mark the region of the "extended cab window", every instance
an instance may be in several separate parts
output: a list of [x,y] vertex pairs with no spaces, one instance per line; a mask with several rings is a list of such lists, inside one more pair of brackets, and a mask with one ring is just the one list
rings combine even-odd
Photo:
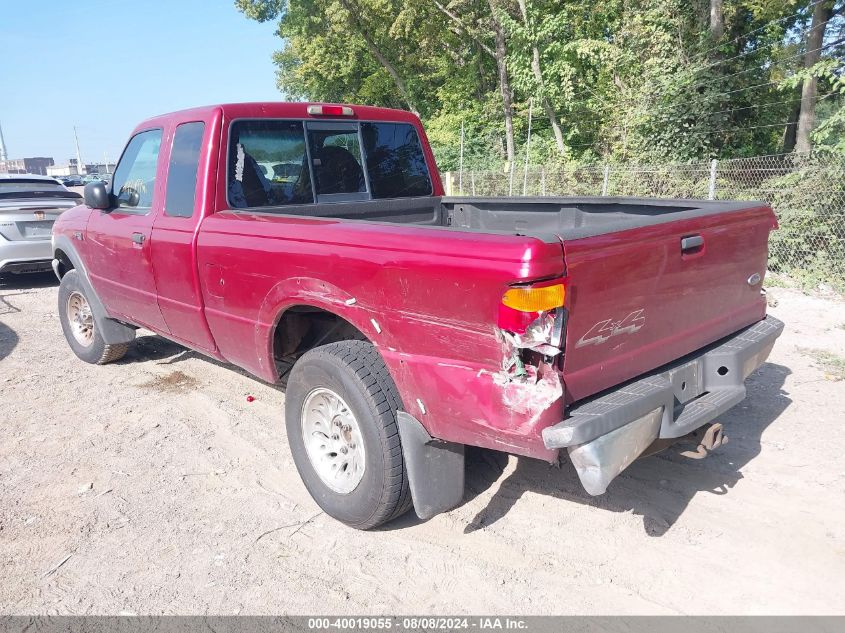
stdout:
[[177,126],[173,142],[168,171],[165,204],[165,214],[169,216],[182,217],[191,217],[194,211],[198,164],[205,125],[201,122],[190,122]]
[[139,133],[130,140],[114,173],[114,178],[112,190],[117,199],[117,206],[129,212],[137,211],[145,213],[151,208],[155,184],[157,161],[159,154],[162,132],[159,128]]
[[230,206],[238,208],[272,206],[309,203],[313,202],[313,194],[308,166],[303,125],[301,121],[252,120],[234,122],[231,128],[229,147],[228,182],[228,198]]
[[229,205],[236,208],[275,206],[319,202],[333,202],[430,196],[433,188],[421,141],[414,126],[406,123],[321,120],[287,121],[265,119],[237,121],[232,124],[229,143],[228,190]]
[[432,186],[421,143],[413,125],[402,123],[365,123],[361,124],[369,181],[372,192],[372,197],[377,199],[420,196],[427,196],[432,194]]
[[309,146],[317,196],[338,195],[345,200],[368,198],[357,123],[348,124],[331,122],[307,122]]

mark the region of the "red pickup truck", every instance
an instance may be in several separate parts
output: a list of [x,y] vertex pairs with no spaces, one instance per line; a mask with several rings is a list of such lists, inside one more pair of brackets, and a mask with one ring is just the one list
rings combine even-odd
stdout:
[[[54,270],[60,279],[59,314],[68,345],[84,362],[105,363],[121,358],[140,326],[217,360],[234,364],[269,382],[286,382],[285,413],[288,439],[297,468],[314,499],[329,515],[360,529],[375,527],[413,508],[424,519],[461,503],[464,485],[464,446],[472,445],[555,462],[566,449],[588,494],[602,494],[612,479],[638,457],[702,428],[745,397],[744,379],[765,360],[784,325],[767,314],[762,282],[766,270],[768,235],[777,224],[771,208],[761,203],[619,198],[446,198],[420,120],[408,112],[373,107],[302,103],[254,103],[204,107],[152,118],[135,128],[108,186],[97,182],[86,185],[84,204],[64,213],[53,227]],[[702,441],[705,450],[721,442],[715,424]]]

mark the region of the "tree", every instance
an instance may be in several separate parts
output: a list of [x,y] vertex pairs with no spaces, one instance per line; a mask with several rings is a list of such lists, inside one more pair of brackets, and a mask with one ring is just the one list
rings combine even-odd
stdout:
[[565,147],[562,132],[554,110],[547,96],[546,91],[545,83],[542,72],[539,49],[537,39],[530,20],[526,0],[518,0],[519,6],[525,29],[531,39],[531,67],[533,76],[536,84],[535,89],[537,96],[540,100],[544,111],[550,123],[558,150],[561,154],[565,154]]
[[[505,127],[506,153],[507,161],[511,164],[515,158],[514,128],[513,121],[513,95],[511,89],[507,66],[507,48],[504,30],[497,14],[498,9],[496,0],[486,0],[489,13],[480,17],[481,21],[489,24],[487,29],[467,25],[466,20],[461,17],[454,11],[437,0],[432,0],[438,9],[454,23],[464,33],[473,38],[480,49],[489,55],[495,60],[497,71],[497,82],[502,104],[502,110]],[[492,31],[494,47],[488,46],[484,39]]]
[[497,5],[496,0],[487,0],[490,11],[490,18],[495,44],[494,53],[498,74],[499,88],[501,95],[506,134],[506,151],[508,163],[512,164],[515,159],[514,126],[513,119],[513,97],[508,76],[507,63],[507,48],[504,30],[497,14]]
[[725,24],[724,26],[723,4],[723,0],[710,0],[709,26],[710,32],[710,37],[714,40],[720,40],[724,34]]
[[[801,93],[800,112],[796,135],[795,149],[799,152],[809,152],[811,148],[811,140],[810,136],[816,124],[815,109],[817,94],[817,78],[811,73],[803,81]],[[804,68],[810,70],[818,63],[821,57],[824,37],[828,22],[833,14],[833,0],[819,1],[814,7],[811,26],[807,34],[804,58]]]
[[791,148],[800,133],[802,145],[822,143],[827,151],[844,151],[842,106],[845,97],[839,88],[845,54],[843,0],[604,0],[596,4],[580,0],[235,0],[248,19],[278,21],[279,51],[275,53],[278,86],[288,98],[371,104],[415,110],[423,120],[441,169],[458,167],[461,126],[465,127],[464,167],[497,169],[522,157],[519,145],[526,142],[528,102],[541,106],[545,115],[534,120],[529,161],[544,164],[599,160],[688,161],[772,153]]

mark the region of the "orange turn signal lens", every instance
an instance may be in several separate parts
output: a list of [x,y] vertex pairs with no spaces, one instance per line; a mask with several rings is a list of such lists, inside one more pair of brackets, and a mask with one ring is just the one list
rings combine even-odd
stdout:
[[502,298],[502,302],[505,306],[521,312],[543,312],[564,306],[565,288],[563,284],[556,284],[542,287],[515,287],[506,291]]

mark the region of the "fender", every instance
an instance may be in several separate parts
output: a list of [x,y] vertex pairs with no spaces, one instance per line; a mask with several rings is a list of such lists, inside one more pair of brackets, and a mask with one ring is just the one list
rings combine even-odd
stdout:
[[276,284],[265,297],[259,310],[255,333],[256,348],[259,352],[259,364],[263,375],[271,376],[271,383],[277,379],[275,365],[272,361],[273,356],[273,334],[286,310],[294,306],[304,305],[325,310],[347,321],[360,331],[378,347],[383,343],[384,336],[373,322],[378,313],[362,305],[352,295],[329,282],[307,277],[295,277],[283,280]]
[[[68,236],[63,234],[55,234],[52,239],[54,256],[59,250],[70,260],[74,268],[79,274],[80,282],[83,286],[89,303],[96,326],[104,340],[108,344],[130,343],[135,337],[135,329],[109,317],[106,310],[90,282],[87,270],[82,259]],[[59,273],[59,259],[54,258],[52,264],[57,277],[61,280]]]

